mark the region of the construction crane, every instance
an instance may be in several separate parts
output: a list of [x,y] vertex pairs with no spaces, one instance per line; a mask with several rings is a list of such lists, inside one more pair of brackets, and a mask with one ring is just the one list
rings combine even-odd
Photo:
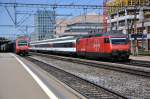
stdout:
[[103,0],[103,31],[104,33],[107,32],[108,25],[107,21],[108,17],[108,12],[107,14],[108,9],[107,4],[108,0]]

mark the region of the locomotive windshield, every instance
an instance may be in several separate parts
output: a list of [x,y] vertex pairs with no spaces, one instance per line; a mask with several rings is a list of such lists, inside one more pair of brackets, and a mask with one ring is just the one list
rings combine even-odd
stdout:
[[18,46],[27,46],[28,45],[27,41],[22,40],[18,42]]
[[111,43],[114,44],[128,44],[128,39],[126,38],[111,38]]

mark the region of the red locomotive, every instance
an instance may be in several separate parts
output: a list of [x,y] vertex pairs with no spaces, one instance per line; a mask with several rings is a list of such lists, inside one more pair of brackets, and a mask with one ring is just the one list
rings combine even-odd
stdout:
[[29,50],[28,41],[30,40],[26,37],[22,36],[22,37],[17,38],[15,44],[15,52],[16,54],[20,54],[24,55],[28,54]]
[[78,40],[77,41],[76,47],[77,51],[77,54],[81,56],[89,57],[94,58],[105,58],[109,59],[126,60],[129,58],[130,52],[130,45],[127,37],[126,36],[110,35],[100,35],[102,36],[96,35],[93,36],[85,37]]
[[128,38],[126,35],[119,33],[121,32],[117,33],[113,32],[114,33],[96,34],[88,35],[83,37],[77,38],[79,37],[63,37],[52,39],[39,41],[35,42],[31,42],[30,45],[30,50],[40,52],[48,52],[65,54],[72,55],[76,55],[81,56],[101,59],[103,58],[107,59],[126,60],[129,58],[130,52],[130,46]]

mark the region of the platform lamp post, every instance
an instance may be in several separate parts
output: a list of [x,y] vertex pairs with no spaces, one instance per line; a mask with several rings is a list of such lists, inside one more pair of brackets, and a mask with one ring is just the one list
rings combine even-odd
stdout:
[[144,26],[144,14],[143,7],[141,7],[140,9],[139,16],[139,20],[141,24],[142,22],[142,31],[143,29],[142,36],[142,54],[144,51],[144,42],[145,40],[144,39],[146,34]]
[[[134,19],[132,23],[132,25],[131,25],[134,30],[134,33],[130,33],[136,35],[137,33],[136,18],[137,20],[137,6],[135,4],[134,9],[135,9],[134,12]],[[134,37],[134,38],[133,42],[131,38],[132,47],[131,45],[132,48],[130,49],[133,49],[133,55],[136,56],[138,55],[138,50],[137,41],[137,37]]]
[[[135,37],[133,42],[134,44],[133,43],[134,49],[134,56],[138,56],[139,52],[138,44],[137,35],[137,13],[138,15],[137,11],[142,9],[141,8],[143,9],[143,7],[140,8],[140,6],[136,5],[135,4],[134,17],[134,33]],[[140,14],[140,13],[139,12],[139,14]],[[140,18],[139,17],[139,19],[140,19]]]
[[142,43],[143,53],[144,51],[144,45],[145,47],[147,43],[146,39],[147,41],[147,31],[144,27],[143,34],[142,38],[143,38]]

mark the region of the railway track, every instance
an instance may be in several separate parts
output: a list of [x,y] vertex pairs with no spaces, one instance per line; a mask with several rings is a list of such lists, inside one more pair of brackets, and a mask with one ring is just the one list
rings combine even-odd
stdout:
[[90,99],[127,99],[127,97],[123,96],[120,94],[113,91],[100,86],[95,84],[91,82],[74,75],[67,72],[61,69],[55,67],[47,63],[37,59],[29,56],[30,57],[26,57],[26,59],[32,62],[40,67],[55,77],[62,82],[69,86],[73,89],[75,90],[84,96]]
[[146,61],[136,60],[131,60],[128,62],[118,62],[116,63],[122,64],[135,66],[146,67],[150,68],[150,61]]
[[76,58],[68,57],[53,55],[47,54],[35,53],[31,53],[32,55],[36,55],[46,57],[60,60],[72,62],[74,63],[86,65],[100,68],[108,69],[118,71],[132,74],[146,77],[150,77],[150,70],[149,66],[148,68],[149,64],[145,62],[145,64],[143,61],[143,63],[140,61],[132,61],[131,59],[130,63],[126,63],[118,62],[120,63],[104,62],[96,61],[92,60],[88,60]]

